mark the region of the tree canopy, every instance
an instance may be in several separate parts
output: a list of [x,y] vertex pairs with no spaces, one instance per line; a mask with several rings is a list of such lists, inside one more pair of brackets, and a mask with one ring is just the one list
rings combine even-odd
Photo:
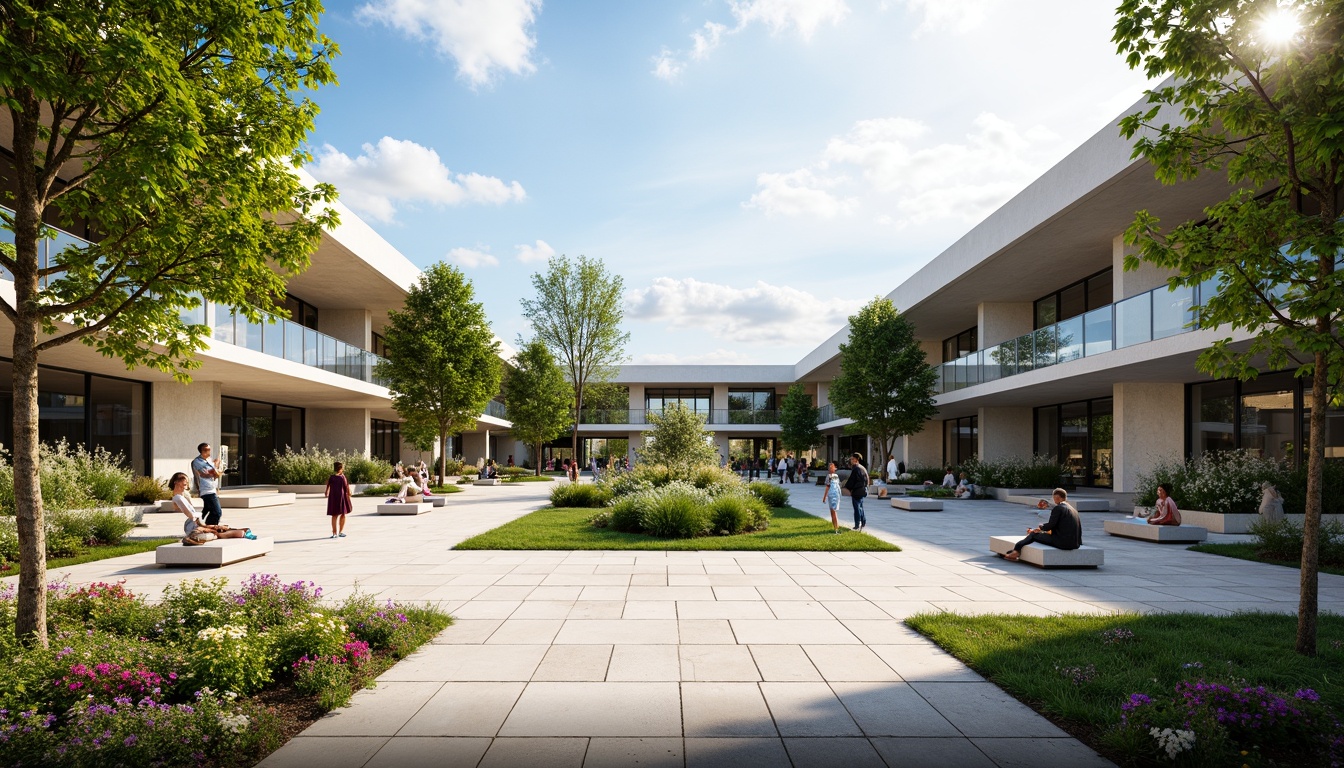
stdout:
[[1228,336],[1213,343],[1198,359],[1197,368],[1214,376],[1251,379],[1264,370],[1289,370],[1310,381],[1308,480],[1302,561],[1297,651],[1316,653],[1317,580],[1326,405],[1339,400],[1344,354],[1338,326],[1344,309],[1344,275],[1339,269],[1344,243],[1344,1],[1326,0],[1280,3],[1257,0],[1127,0],[1119,8],[1114,39],[1130,66],[1167,81],[1148,92],[1146,108],[1121,120],[1122,135],[1134,141],[1134,156],[1147,160],[1162,183],[1175,184],[1209,173],[1226,176],[1232,191],[1189,222],[1162,222],[1148,210],[1138,212],[1125,237],[1138,253],[1125,259],[1128,270],[1145,261],[1173,271],[1169,286],[1199,290],[1198,325],[1248,333],[1249,344]]
[[608,382],[614,374],[615,368],[622,361],[629,334],[620,330],[623,319],[623,278],[609,272],[601,260],[580,256],[576,263],[562,255],[550,258],[545,272],[532,275],[536,298],[522,300],[523,313],[532,325],[534,333],[553,353],[565,371],[574,389],[573,407],[575,416],[572,435],[573,456],[578,457],[578,430],[587,387],[592,383]]
[[666,406],[661,412],[651,412],[646,416],[653,428],[646,433],[645,445],[639,453],[641,460],[649,463],[666,465],[677,476],[686,477],[696,467],[717,464],[718,450],[711,441],[714,433],[705,430],[703,417],[681,402],[675,402]]
[[490,401],[499,393],[502,373],[498,342],[494,339],[482,304],[476,301],[473,286],[456,267],[439,262],[426,269],[406,297],[402,310],[390,311],[384,334],[386,345],[385,359],[374,370],[391,392],[393,406],[403,419],[402,434],[410,441],[423,444],[437,440],[440,447],[438,467],[440,483],[445,473],[448,435],[473,428]]
[[804,386],[800,383],[793,383],[782,400],[779,415],[781,427],[781,442],[786,449],[801,454],[810,450],[822,442],[822,436],[818,426],[819,408],[813,404],[813,398],[805,392]]
[[518,440],[535,449],[536,474],[541,475],[541,446],[560,436],[571,423],[572,387],[552,354],[541,340],[535,338],[521,344],[512,368],[507,372],[504,382],[504,395],[513,436]]
[[[336,195],[329,185],[304,186],[293,168],[309,159],[304,144],[317,112],[311,92],[336,80],[329,63],[337,47],[317,30],[320,0],[291,0],[286,3],[118,0],[93,3],[8,0],[0,6],[0,107],[6,110],[12,134],[13,170],[1,202],[14,210],[0,215],[0,225],[14,233],[14,244],[0,246],[0,264],[14,279],[14,302],[0,301],[0,312],[13,324],[14,464],[21,566],[16,632],[41,644],[46,642],[43,508],[37,473],[37,365],[41,354],[76,340],[133,366],[146,365],[186,381],[210,329],[182,315],[206,302],[233,307],[255,322],[283,296],[286,277],[305,268],[324,228],[335,225],[336,215],[324,205]],[[48,223],[87,233],[93,245],[70,245],[46,259]]]
[[[937,411],[933,401],[937,372],[928,365],[925,354],[915,337],[913,325],[897,311],[890,299],[876,298],[849,319],[849,338],[840,345],[840,374],[830,383],[829,396],[838,414],[854,421],[845,429],[852,434],[865,434],[879,441],[882,457],[892,452],[897,438],[919,432]],[[871,466],[874,457],[867,457]]]

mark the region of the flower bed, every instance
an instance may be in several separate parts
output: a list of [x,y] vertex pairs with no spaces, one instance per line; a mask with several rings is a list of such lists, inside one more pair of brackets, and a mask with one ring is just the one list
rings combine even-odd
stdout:
[[[321,589],[310,582],[282,583],[275,576],[254,574],[239,588],[228,592],[225,579],[187,581],[166,588],[161,602],[151,605],[121,584],[96,583],[74,588],[61,582],[49,585],[50,648],[23,648],[14,640],[14,585],[0,587],[0,652],[9,663],[0,668],[0,765],[72,765],[219,766],[253,764],[328,709],[345,704],[354,692],[451,622],[440,610],[376,604],[370,596],[356,594],[334,608],[321,603]],[[288,709],[270,703],[282,699],[289,700]]]

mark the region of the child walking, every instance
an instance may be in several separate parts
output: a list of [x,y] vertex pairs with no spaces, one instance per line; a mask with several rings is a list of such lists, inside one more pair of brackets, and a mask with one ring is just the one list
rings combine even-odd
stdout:
[[324,494],[327,499],[327,514],[331,520],[331,538],[345,537],[344,528],[346,516],[352,512],[352,502],[350,486],[348,479],[344,474],[344,467],[343,462],[336,461],[334,465],[334,473],[329,477]]
[[841,494],[840,484],[835,463],[830,461],[827,466],[828,472],[827,485],[823,495],[823,500],[828,506],[833,526],[834,533],[839,534],[840,532],[838,521],[838,510]]

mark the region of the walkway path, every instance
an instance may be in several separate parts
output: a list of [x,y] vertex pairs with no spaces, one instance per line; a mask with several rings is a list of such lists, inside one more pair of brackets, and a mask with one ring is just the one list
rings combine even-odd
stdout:
[[[468,489],[443,510],[410,519],[373,516],[371,500],[357,500],[347,539],[327,540],[321,500],[303,500],[289,509],[228,512],[229,523],[249,523],[278,539],[274,555],[218,571],[235,582],[257,570],[320,583],[336,599],[359,588],[395,599],[436,601],[460,619],[430,645],[384,674],[376,688],[358,693],[352,706],[328,715],[263,763],[267,766],[376,766],[669,765],[674,766],[1107,765],[1088,749],[905,627],[899,620],[923,610],[1050,614],[1120,610],[1226,612],[1245,609],[1293,611],[1296,603],[1296,571],[1102,536],[1099,513],[1084,515],[1088,542],[1106,547],[1108,564],[1099,571],[1045,572],[988,555],[987,535],[1019,532],[1038,520],[1026,507],[992,502],[949,502],[943,514],[902,513],[869,499],[870,531],[905,548],[901,553],[461,552],[450,550],[456,542],[541,506],[547,485]],[[216,573],[157,569],[150,554],[69,568],[75,582],[124,577],[134,590],[152,594],[165,583]],[[1322,575],[1321,610],[1344,611],[1344,577]],[[819,493],[796,485],[795,504],[820,515]],[[151,532],[178,530],[175,515],[150,516]]]

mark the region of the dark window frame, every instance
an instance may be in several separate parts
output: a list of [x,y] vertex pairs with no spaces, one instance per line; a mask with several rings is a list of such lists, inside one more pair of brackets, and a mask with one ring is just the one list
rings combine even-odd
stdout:
[[[1110,300],[1104,304],[1094,304],[1088,287],[1093,280],[1107,273],[1113,274],[1114,267],[1110,266],[1070,283],[1040,297],[1033,302],[1033,330],[1038,330],[1044,327],[1080,316],[1094,309],[1114,303],[1114,291],[1112,287]],[[1060,316],[1060,309],[1062,305],[1062,296],[1065,292],[1080,287],[1083,291],[1083,312],[1066,317]],[[1055,305],[1055,317],[1053,322],[1042,325],[1040,321],[1040,304],[1048,300],[1053,300]]]
[[[943,355],[943,362],[947,362],[971,355],[979,350],[978,324],[944,339],[942,343]],[[961,352],[963,348],[967,348],[965,352]]]

